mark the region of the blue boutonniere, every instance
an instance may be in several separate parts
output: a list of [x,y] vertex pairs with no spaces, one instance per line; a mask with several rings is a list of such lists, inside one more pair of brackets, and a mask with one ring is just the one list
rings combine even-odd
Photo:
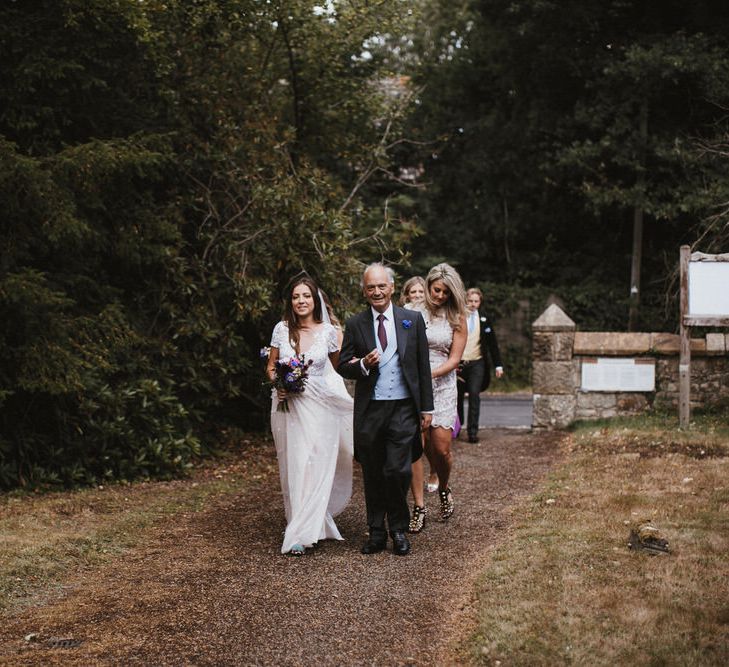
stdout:
[[402,321],[402,325],[404,329],[408,329],[411,328],[412,324],[412,321],[407,319],[405,319]]

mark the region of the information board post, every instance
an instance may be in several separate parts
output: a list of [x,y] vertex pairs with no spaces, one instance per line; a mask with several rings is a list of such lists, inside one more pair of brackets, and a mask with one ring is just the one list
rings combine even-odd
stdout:
[[690,343],[690,335],[691,327],[729,327],[729,253],[712,255],[699,252],[691,253],[689,245],[685,245],[680,247],[680,346],[679,369],[679,421],[681,429],[688,427],[690,422],[691,354]]

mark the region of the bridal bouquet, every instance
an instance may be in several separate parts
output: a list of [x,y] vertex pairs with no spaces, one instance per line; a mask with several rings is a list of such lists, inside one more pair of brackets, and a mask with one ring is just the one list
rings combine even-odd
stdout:
[[[284,390],[290,393],[300,393],[304,391],[308,376],[308,367],[314,362],[311,360],[306,360],[304,354],[300,357],[294,356],[278,359],[275,363],[275,377],[272,383],[275,389],[279,389]],[[285,399],[278,402],[277,411],[288,412],[289,410],[288,401]]]

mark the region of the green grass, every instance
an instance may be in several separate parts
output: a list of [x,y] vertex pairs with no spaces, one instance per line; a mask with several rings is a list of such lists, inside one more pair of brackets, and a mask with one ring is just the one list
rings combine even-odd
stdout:
[[726,412],[719,410],[703,412],[695,411],[692,415],[688,429],[680,429],[678,415],[672,412],[658,411],[633,416],[615,417],[608,419],[573,422],[570,430],[574,432],[581,432],[593,430],[597,428],[606,428],[612,432],[622,429],[630,429],[640,432],[674,430],[679,433],[689,434],[693,433],[698,435],[707,434],[715,434],[725,437],[729,437],[729,408]]

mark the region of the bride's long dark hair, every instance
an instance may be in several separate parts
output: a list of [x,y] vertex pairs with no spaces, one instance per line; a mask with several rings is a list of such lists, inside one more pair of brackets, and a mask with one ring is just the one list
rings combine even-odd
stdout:
[[300,351],[299,345],[300,341],[300,324],[297,316],[293,309],[292,300],[293,291],[300,285],[305,285],[310,289],[314,303],[313,319],[317,324],[323,321],[321,306],[321,301],[319,298],[318,288],[314,280],[308,275],[295,277],[290,284],[285,302],[283,320],[288,325],[290,343],[298,355]]

